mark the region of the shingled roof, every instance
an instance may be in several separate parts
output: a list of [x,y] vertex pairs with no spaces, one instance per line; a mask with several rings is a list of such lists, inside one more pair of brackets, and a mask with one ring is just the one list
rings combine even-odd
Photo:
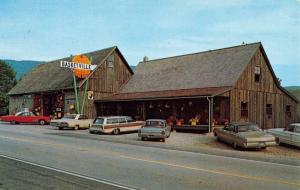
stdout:
[[[60,60],[70,60],[70,56],[65,58],[56,60],[41,64],[36,67],[29,73],[22,77],[22,80],[18,82],[16,86],[9,92],[9,95],[25,94],[32,93],[53,91],[69,89],[73,88],[73,82],[72,71],[67,68],[60,68]],[[102,63],[106,58],[108,56],[116,49],[120,54],[120,52],[116,46],[112,47],[84,54],[91,58],[92,58],[92,64],[96,64],[98,65]],[[130,71],[132,72],[129,66],[126,61],[125,61]],[[79,87],[83,80],[81,80],[78,84]]]
[[131,80],[125,85],[121,92],[122,93],[134,93],[139,92],[160,91],[184,89],[189,89],[215,87],[234,86],[236,82],[259,47],[261,43],[254,43],[252,44],[238,46],[216,50],[207,51],[203,52],[172,57],[141,62],[137,66],[135,74]]

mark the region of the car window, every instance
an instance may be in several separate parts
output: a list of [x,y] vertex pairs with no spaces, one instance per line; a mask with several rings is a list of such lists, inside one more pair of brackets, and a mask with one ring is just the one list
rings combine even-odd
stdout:
[[118,118],[110,118],[112,119],[107,119],[107,124],[117,124],[119,122]]
[[94,120],[94,124],[103,124],[104,122],[104,118],[97,118]]
[[87,119],[89,118],[85,115],[80,115],[78,119],[80,120]]
[[293,125],[289,125],[288,127],[288,131],[293,132],[294,132],[294,130],[295,126]]
[[164,127],[165,125],[166,124],[162,121],[146,121],[145,123],[145,127]]
[[124,118],[119,118],[119,123],[126,123],[126,119]]
[[256,125],[242,125],[238,126],[238,132],[246,132],[257,131],[261,131],[261,129]]
[[295,128],[294,132],[299,133],[300,133],[300,126],[295,126]]
[[128,116],[126,118],[127,122],[132,122],[135,121],[131,118],[133,117]]
[[74,114],[70,114],[72,115],[66,115],[62,118],[65,119],[75,119],[76,117],[76,115]]
[[25,112],[24,111],[23,116],[31,116],[30,112]]
[[229,131],[234,131],[235,126],[233,125],[229,125],[228,130]]
[[14,115],[18,116],[23,116],[24,112],[19,112]]

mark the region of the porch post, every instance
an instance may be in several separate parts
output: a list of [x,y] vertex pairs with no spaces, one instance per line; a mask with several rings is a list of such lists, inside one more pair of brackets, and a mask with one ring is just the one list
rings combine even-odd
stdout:
[[213,97],[207,97],[208,103],[208,117],[209,131],[208,129],[209,133],[212,132],[212,128],[213,116]]

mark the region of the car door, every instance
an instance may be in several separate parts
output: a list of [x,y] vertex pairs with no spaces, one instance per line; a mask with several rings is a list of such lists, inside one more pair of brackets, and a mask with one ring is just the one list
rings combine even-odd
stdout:
[[294,126],[290,125],[289,124],[288,128],[277,134],[279,134],[279,141],[287,144],[291,144],[293,131],[294,131]]
[[294,126],[294,132],[291,133],[291,144],[296,146],[300,147],[300,126]]
[[[126,131],[130,131],[129,123],[128,125],[125,117],[119,117],[118,120],[119,125],[118,128],[119,128],[121,132]],[[131,129],[133,129],[132,127]]]
[[88,128],[88,117],[85,115],[80,115],[78,118],[78,120],[80,127],[83,127]]
[[21,112],[21,113],[15,116],[14,116],[13,120],[18,123],[24,122],[25,116],[25,112]]
[[235,126],[233,125],[229,125],[228,130],[226,130],[224,134],[224,138],[226,139],[225,141],[229,143],[233,143],[234,141],[235,135],[235,131],[234,133],[235,129]]

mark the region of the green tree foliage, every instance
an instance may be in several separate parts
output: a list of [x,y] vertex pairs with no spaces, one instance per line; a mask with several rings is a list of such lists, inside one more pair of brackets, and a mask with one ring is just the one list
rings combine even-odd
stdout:
[[5,62],[1,60],[0,61],[0,115],[3,115],[8,113],[9,98],[6,94],[10,91],[12,87],[16,85],[16,74],[12,67]]

